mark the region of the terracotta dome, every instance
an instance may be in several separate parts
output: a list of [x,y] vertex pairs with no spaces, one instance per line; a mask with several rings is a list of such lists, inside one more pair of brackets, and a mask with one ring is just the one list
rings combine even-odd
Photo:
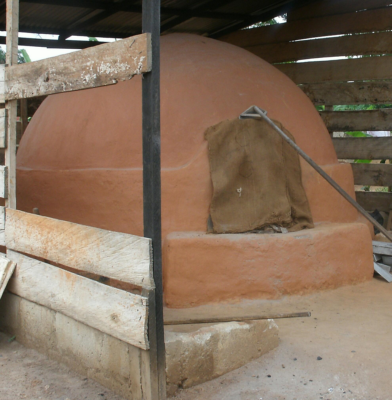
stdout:
[[[207,154],[207,144],[204,138],[205,129],[223,120],[235,118],[248,107],[254,104],[268,111],[269,116],[280,121],[294,136],[298,145],[328,172],[348,191],[354,195],[354,188],[351,166],[339,164],[328,132],[312,103],[292,81],[271,65],[245,50],[229,44],[203,37],[185,34],[174,34],[162,37],[161,73],[162,185],[163,239],[172,232],[191,231],[205,232],[212,191]],[[46,99],[33,117],[20,144],[17,161],[18,208],[30,212],[37,206],[43,215],[107,229],[142,235],[141,76],[107,87],[51,96]],[[358,216],[356,210],[350,206],[307,166],[302,163],[304,184],[315,222],[354,222]]]

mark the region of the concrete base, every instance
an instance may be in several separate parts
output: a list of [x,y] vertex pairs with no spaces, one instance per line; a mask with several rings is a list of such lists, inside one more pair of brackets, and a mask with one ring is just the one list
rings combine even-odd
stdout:
[[361,282],[372,279],[373,273],[373,254],[371,236],[367,225],[360,223],[339,224],[335,223],[322,223],[312,229],[286,234],[225,234],[217,235],[198,232],[179,232],[170,234],[166,238],[163,250],[164,258],[164,289],[166,305],[172,308],[186,308],[206,304],[238,301],[246,299],[278,299],[285,295],[304,294]]
[[[17,341],[28,347],[33,348],[53,359],[98,382],[127,399],[138,400],[148,400],[148,383],[145,375],[140,372],[146,369],[147,352],[134,347],[52,310],[6,292],[0,302],[0,329],[16,337]],[[251,360],[264,354],[278,345],[278,329],[273,320],[247,323],[230,323],[209,325],[170,326],[166,331],[167,373],[168,391],[171,395],[179,388],[190,387],[222,375],[245,364]]]
[[195,325],[166,327],[165,332],[168,394],[172,395],[180,388],[186,388],[214,379],[242,366],[250,361],[259,357],[278,346],[279,341],[278,334],[278,328],[273,320],[263,320],[246,323],[231,322],[207,326]]

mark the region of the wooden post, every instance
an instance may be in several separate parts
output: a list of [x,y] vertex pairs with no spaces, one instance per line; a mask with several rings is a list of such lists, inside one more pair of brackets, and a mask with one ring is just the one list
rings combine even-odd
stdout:
[[[6,102],[6,109],[8,110],[7,145],[5,152],[5,163],[8,169],[8,196],[6,200],[6,207],[16,209],[16,133],[17,127],[16,123],[17,115],[17,100],[14,100]],[[6,27],[7,31],[6,44],[6,64],[9,65],[17,64],[18,60],[18,41],[19,19],[19,0],[7,0],[6,5]]]
[[161,400],[166,399],[166,370],[163,313],[162,264],[161,231],[161,175],[160,152],[160,0],[143,0],[143,33],[151,33],[152,47],[152,71],[143,75],[142,94],[143,158],[143,208],[144,236],[152,239],[153,253],[153,272],[156,289],[149,293],[149,331],[150,349],[147,359],[149,372],[150,392],[149,396],[154,400]]

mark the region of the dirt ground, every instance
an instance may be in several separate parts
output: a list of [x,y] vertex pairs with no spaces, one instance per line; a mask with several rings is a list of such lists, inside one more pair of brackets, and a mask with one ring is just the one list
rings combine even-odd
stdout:
[[[219,309],[221,315],[240,312],[252,314],[257,310],[279,312],[312,311],[312,316],[308,318],[276,320],[280,330],[281,343],[277,349],[241,368],[212,381],[180,392],[174,399],[179,400],[333,400],[337,399],[358,400],[392,400],[392,370],[391,366],[392,352],[392,285],[378,279],[374,279],[368,283],[303,297],[292,297],[276,302],[252,302]],[[29,399],[49,399],[64,400],[95,399],[118,400],[122,399],[94,382],[71,372],[66,368],[15,342],[8,343],[6,336],[0,335],[0,400]],[[194,312],[202,314],[207,311],[201,307]]]
[[0,400],[16,400],[20,399],[35,400],[81,400],[85,399],[92,400],[121,400],[122,398],[114,394],[94,381],[90,380],[71,371],[63,365],[49,359],[33,350],[26,348],[14,340],[9,342],[11,338],[7,335],[0,333]]

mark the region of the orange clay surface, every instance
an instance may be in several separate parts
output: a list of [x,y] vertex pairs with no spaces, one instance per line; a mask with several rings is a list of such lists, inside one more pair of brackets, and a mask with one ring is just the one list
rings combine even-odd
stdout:
[[[275,68],[251,53],[231,45],[203,37],[184,34],[162,36],[161,86],[162,148],[162,213],[163,245],[167,246],[166,236],[174,232],[205,231],[212,191],[204,130],[225,119],[237,118],[245,109],[254,104],[267,110],[270,117],[279,120],[294,136],[298,145],[353,196],[354,190],[351,166],[339,164],[329,134],[312,103],[295,84]],[[130,81],[107,87],[49,96],[37,111],[24,134],[17,156],[17,184],[18,208],[30,212],[37,206],[43,215],[116,231],[142,235],[141,77],[137,76]],[[358,217],[357,211],[343,199],[306,164],[302,163],[303,181],[315,222],[356,222]],[[370,246],[361,246],[366,254],[367,272],[359,265],[363,262],[355,259],[344,277],[336,271],[322,287],[331,287],[368,278],[372,269]],[[189,276],[190,262],[180,265],[167,256],[164,261],[166,298],[173,299],[171,293],[180,280],[171,281],[176,274]],[[188,304],[195,303],[194,288],[201,288],[194,279],[206,270],[204,253],[197,262],[188,241],[183,251],[192,251],[194,276],[189,278],[187,291],[192,295]],[[350,240],[361,242],[371,239],[358,224],[348,225],[347,231],[352,231]],[[279,285],[267,290],[264,285],[260,290],[252,289],[252,297],[279,296]],[[281,250],[271,248],[267,243],[264,235],[258,235],[259,245],[272,250],[274,260],[282,256]],[[219,263],[227,252],[227,246],[214,245],[214,258]],[[305,273],[301,268],[305,260],[297,257],[289,267],[299,275]],[[322,246],[323,262],[336,255],[334,247]],[[209,301],[219,301],[226,297],[220,293],[219,279],[216,283],[216,297],[211,294]],[[303,290],[311,291],[312,279],[305,277]],[[300,291],[300,282],[295,287],[290,285],[281,292]],[[238,270],[245,265],[240,257],[235,257]],[[208,243],[222,243],[222,238],[213,236]],[[249,291],[242,290],[234,295],[248,297]],[[277,278],[284,272],[279,266],[275,269]],[[232,266],[226,273],[234,273],[236,268]],[[198,293],[201,301],[205,297],[202,291]],[[314,289],[320,288],[319,283],[315,282]],[[243,247],[240,254],[247,254]],[[340,241],[348,241],[340,235]],[[260,269],[260,278],[265,273]],[[187,302],[182,298],[181,305]],[[172,302],[172,306],[181,306]]]

